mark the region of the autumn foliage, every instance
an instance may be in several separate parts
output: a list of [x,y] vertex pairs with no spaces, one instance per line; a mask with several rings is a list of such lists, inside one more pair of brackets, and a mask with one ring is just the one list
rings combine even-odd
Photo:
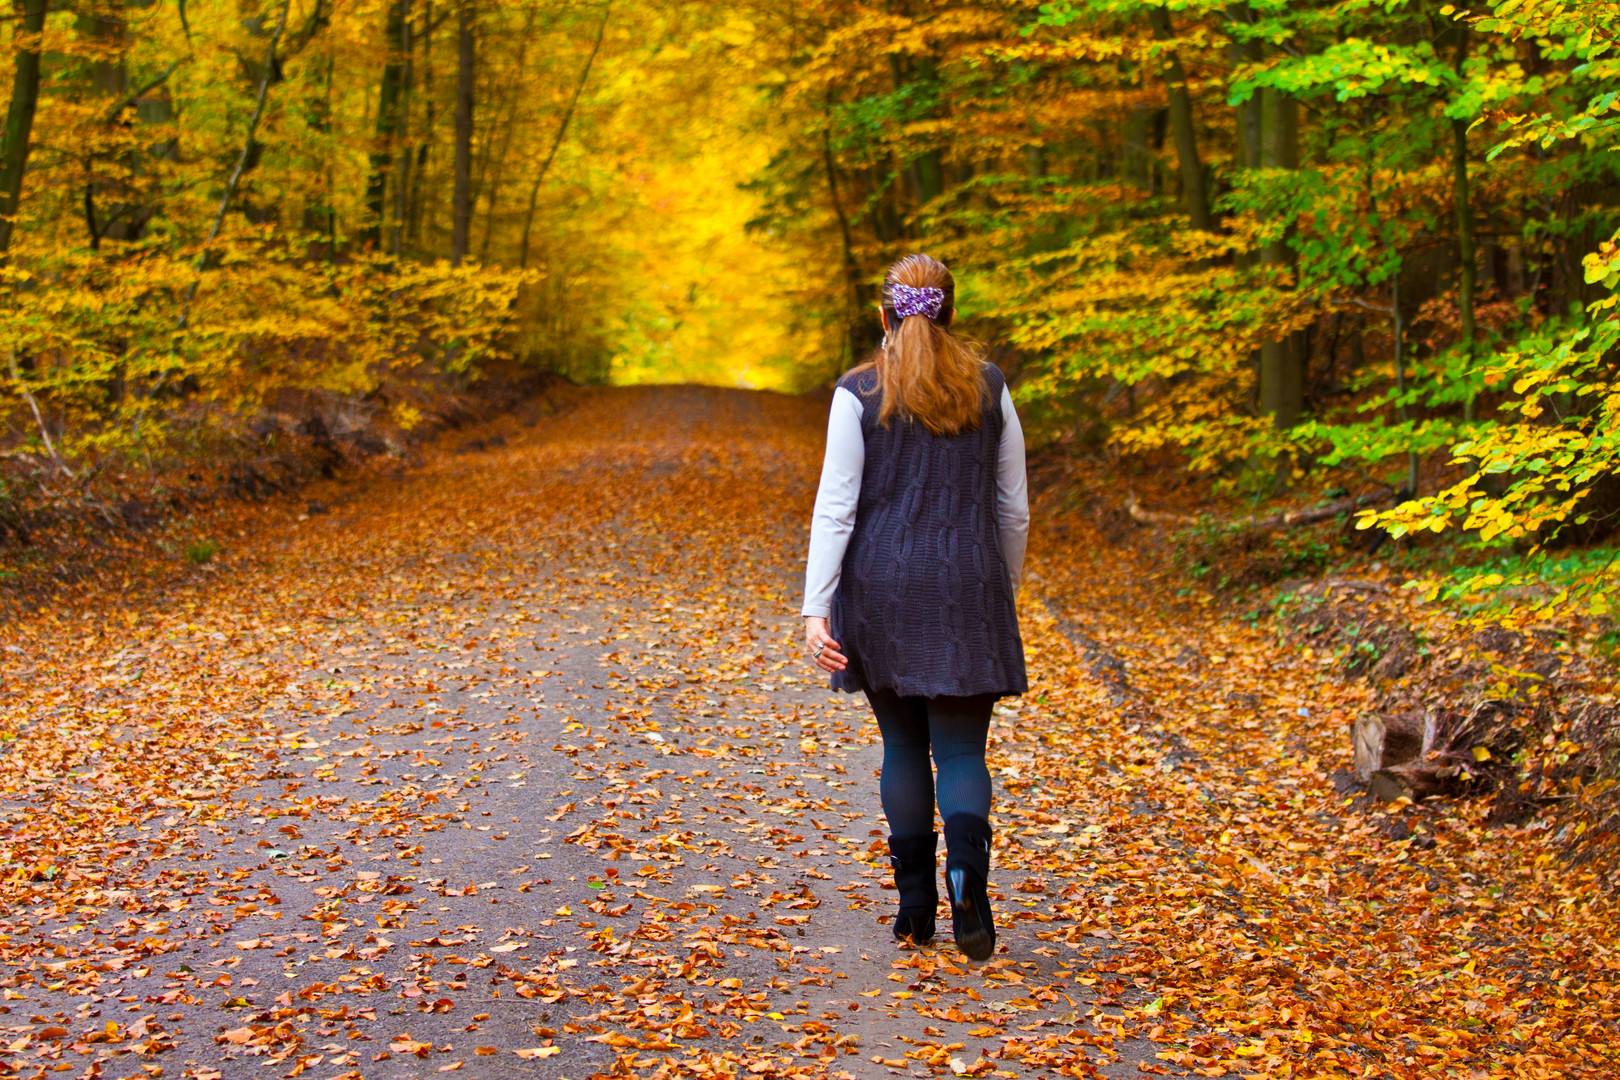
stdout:
[[[843,250],[822,261],[824,290],[845,305],[852,356],[866,347],[871,274],[896,252],[921,245],[967,268],[963,311],[1019,377],[1019,400],[1054,430],[1141,454],[1174,450],[1186,466],[1249,500],[1335,488],[1384,498],[1365,518],[1392,533],[1461,528],[1491,549],[1589,541],[1606,535],[1615,499],[1608,490],[1613,291],[1612,47],[1620,9],[1605,3],[1496,3],[1470,12],[1443,5],[1062,0],[1033,4],[818,5],[819,23],[799,37],[788,91],[823,169],[805,152],[774,172],[785,223],[808,204],[832,207]],[[1544,607],[1606,610],[1603,575],[1587,574]],[[1475,590],[1505,583],[1482,572]]]
[[[1302,1077],[1612,1077],[1616,1069],[1616,711],[1606,657],[1610,552],[1619,500],[1618,2],[1497,0],[1467,11],[1432,0],[185,0],[17,0],[0,30],[0,492],[0,1015],[0,1075],[374,1076],[515,1071],[612,1078],[1155,1074]],[[893,949],[875,727],[809,673],[791,611],[826,413],[811,391],[872,353],[878,280],[893,257],[922,249],[953,265],[962,328],[1006,371],[1036,447],[1033,553],[1020,607],[1034,690],[994,714],[995,904],[1006,953],[973,968],[948,946]],[[1342,575],[1263,593],[1326,564],[1315,524],[1390,545]],[[73,513],[98,533],[77,563],[47,541]],[[267,464],[304,454],[306,486],[264,480]],[[1386,563],[1429,551],[1427,595]],[[458,432],[480,392],[514,408]],[[1558,550],[1562,578],[1541,578],[1525,559]]]
[[[795,389],[821,382],[867,355],[876,277],[893,256],[923,247],[961,267],[963,320],[1017,376],[1019,398],[1046,437],[1104,440],[1129,453],[1170,452],[1229,492],[1254,498],[1334,487],[1383,498],[1364,512],[1389,532],[1462,529],[1489,547],[1598,540],[1610,526],[1612,293],[1614,4],[1502,1],[1479,11],[1432,4],[1301,4],[1134,0],[863,5],[840,0],[498,5],[287,0],[253,9],[27,0],[6,30],[12,89],[0,194],[15,201],[4,234],[5,367],[0,402],[9,422],[9,514],[89,471],[150,470],[171,459],[223,454],[242,431],[312,395],[398,441],[440,402],[512,358],[578,379],[713,381]],[[1603,575],[1585,574],[1551,605],[1605,611]]]

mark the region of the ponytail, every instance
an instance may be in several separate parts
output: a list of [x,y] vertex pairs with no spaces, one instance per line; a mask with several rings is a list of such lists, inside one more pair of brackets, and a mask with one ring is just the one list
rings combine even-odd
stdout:
[[868,365],[876,374],[881,397],[877,421],[886,427],[894,417],[919,423],[936,436],[953,436],[979,428],[988,393],[979,349],[951,334],[949,327],[954,315],[954,280],[945,265],[926,255],[910,255],[896,262],[886,273],[883,290],[883,307],[890,331],[883,347]]

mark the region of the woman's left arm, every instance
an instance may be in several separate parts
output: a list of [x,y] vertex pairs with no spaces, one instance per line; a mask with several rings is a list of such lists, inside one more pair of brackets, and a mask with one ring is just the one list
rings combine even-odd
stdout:
[[824,464],[813,515],[802,612],[806,625],[806,643],[817,665],[832,673],[848,666],[840,645],[830,636],[828,624],[834,595],[841,580],[842,564],[855,523],[865,460],[864,436],[861,423],[864,406],[847,388],[836,389],[830,413]]
[[997,511],[1000,544],[1014,592],[1019,588],[1025,558],[1030,521],[1024,440],[1021,426],[1008,389],[1004,385],[1001,400],[1003,426],[997,461]]

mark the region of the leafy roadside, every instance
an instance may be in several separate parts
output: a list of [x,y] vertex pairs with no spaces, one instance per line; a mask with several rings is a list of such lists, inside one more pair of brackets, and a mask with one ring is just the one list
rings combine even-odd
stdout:
[[[1073,460],[1049,451],[1035,469],[1058,536],[1097,535],[1116,555],[1146,562],[1156,579],[1184,602],[1225,611],[1271,640],[1278,653],[1300,652],[1367,688],[1365,706],[1344,721],[1344,759],[1324,767],[1344,792],[1401,805],[1441,796],[1477,805],[1493,825],[1535,826],[1558,838],[1566,859],[1595,860],[1608,881],[1620,881],[1614,834],[1620,826],[1620,708],[1614,696],[1613,630],[1608,619],[1536,603],[1613,556],[1606,550],[1564,553],[1557,559],[1497,553],[1481,564],[1479,551],[1421,537],[1397,539],[1357,530],[1350,514],[1298,529],[1254,529],[1240,507],[1212,497],[1206,485],[1131,461]],[[1156,505],[1192,506],[1204,511],[1168,526],[1145,525],[1118,507],[1114,492],[1148,482]],[[1482,591],[1471,583],[1496,569],[1517,576],[1518,592]],[[1502,615],[1533,605],[1550,614],[1535,622],[1502,624]]]
[[[148,556],[174,568],[203,569],[233,542],[231,533],[210,525],[210,510],[222,503],[256,504],[273,499],[295,499],[313,481],[398,475],[420,461],[425,446],[460,429],[511,414],[530,427],[570,406],[567,381],[515,363],[494,363],[470,384],[431,379],[417,383],[412,425],[403,428],[388,410],[363,397],[327,392],[283,392],[228,439],[179,449],[145,468],[111,466],[68,479],[43,460],[15,453],[0,459],[0,620],[16,615],[62,584],[101,572],[111,564],[142,563]],[[327,500],[306,500],[305,513],[327,513]],[[464,444],[466,449],[484,449],[474,437]]]

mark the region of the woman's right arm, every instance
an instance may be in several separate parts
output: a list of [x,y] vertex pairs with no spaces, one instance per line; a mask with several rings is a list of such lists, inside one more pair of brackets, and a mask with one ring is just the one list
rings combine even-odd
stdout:
[[1030,524],[1024,437],[1009,391],[1004,386],[1001,403],[1003,430],[998,454],[997,473],[997,507],[1000,545],[1015,594],[1021,581]]
[[830,618],[832,600],[841,578],[842,563],[855,523],[865,459],[865,444],[861,424],[863,407],[858,397],[842,387],[835,391],[829,418],[826,452],[812,522],[802,615],[807,618],[807,641],[812,650],[822,650],[817,663],[828,670],[842,669],[845,659],[827,633],[826,620]]

